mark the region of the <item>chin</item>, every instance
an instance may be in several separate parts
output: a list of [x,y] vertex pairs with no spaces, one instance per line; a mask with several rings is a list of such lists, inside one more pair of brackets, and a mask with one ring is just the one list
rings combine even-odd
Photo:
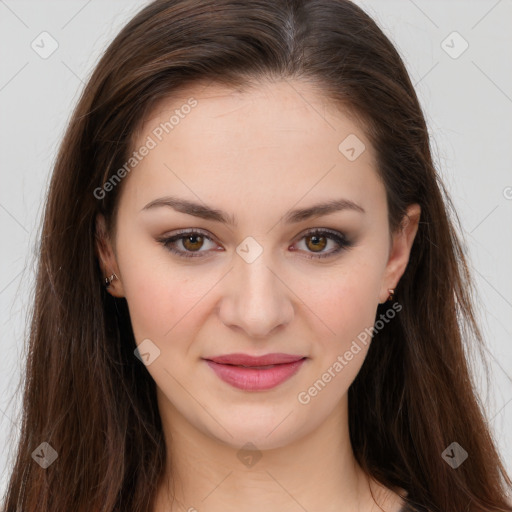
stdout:
[[263,418],[261,414],[246,414],[237,421],[232,417],[222,417],[211,413],[219,421],[220,425],[215,422],[208,421],[208,425],[200,429],[211,438],[218,442],[237,450],[251,442],[257,450],[270,450],[285,447],[301,436],[301,432],[307,430],[306,425],[302,426],[297,424],[297,418],[288,410],[280,414]]

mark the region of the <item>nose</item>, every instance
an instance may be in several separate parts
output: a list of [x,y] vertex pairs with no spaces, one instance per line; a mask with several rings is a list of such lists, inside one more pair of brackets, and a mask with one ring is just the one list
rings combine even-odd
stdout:
[[242,330],[248,337],[256,339],[266,338],[274,331],[291,322],[294,314],[293,299],[294,295],[285,279],[284,273],[273,267],[272,263],[265,258],[263,253],[255,261],[248,263],[241,258],[235,258],[234,267],[228,275],[227,287],[221,301],[219,309],[219,315],[222,322],[231,329]]

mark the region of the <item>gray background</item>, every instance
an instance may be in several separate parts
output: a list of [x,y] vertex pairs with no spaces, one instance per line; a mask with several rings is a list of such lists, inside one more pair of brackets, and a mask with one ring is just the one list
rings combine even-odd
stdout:
[[[477,382],[489,421],[508,469],[512,472],[512,443],[510,437],[512,421],[512,125],[512,0],[447,1],[442,0],[357,1],[378,23],[395,44],[405,61],[420,98],[431,134],[435,160],[453,199],[463,227],[463,233],[477,287],[477,309],[486,339],[492,381],[488,387],[477,366]],[[1,153],[0,223],[2,234],[0,257],[0,454],[0,495],[4,491],[8,474],[8,456],[13,450],[16,438],[20,397],[16,390],[23,369],[25,327],[33,293],[34,266],[33,253],[42,212],[42,203],[60,139],[82,87],[99,56],[121,27],[147,2],[140,1],[28,1],[0,0],[0,143]],[[44,60],[30,45],[45,30],[58,42],[58,49]]]

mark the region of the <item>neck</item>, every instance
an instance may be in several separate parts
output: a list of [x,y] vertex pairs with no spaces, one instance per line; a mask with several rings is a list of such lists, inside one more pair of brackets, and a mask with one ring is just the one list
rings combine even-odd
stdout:
[[165,397],[159,394],[158,398],[167,449],[167,465],[162,484],[158,492],[154,512],[218,512],[233,512],[243,510],[247,512],[282,512],[286,510],[318,510],[344,512],[379,510],[384,504],[390,512],[399,512],[401,503],[397,496],[369,478],[360,467],[354,457],[349,437],[346,395],[328,418],[315,429],[289,444],[271,449],[245,448],[226,444],[207,435],[190,424],[172,405]]

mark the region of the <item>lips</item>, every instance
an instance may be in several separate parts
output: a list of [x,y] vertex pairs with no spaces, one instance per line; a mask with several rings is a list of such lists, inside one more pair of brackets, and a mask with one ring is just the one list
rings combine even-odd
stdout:
[[204,359],[208,365],[220,379],[234,387],[240,389],[247,391],[261,391],[273,388],[292,377],[299,369],[307,358],[307,357],[288,354],[269,354],[261,356],[250,356],[246,354],[230,354]]
[[268,354],[260,356],[251,356],[247,354],[239,353],[230,354],[207,358],[209,360],[221,364],[227,364],[237,366],[252,367],[256,367],[260,368],[265,366],[269,366],[288,363],[292,363],[302,359],[306,356],[280,353]]

